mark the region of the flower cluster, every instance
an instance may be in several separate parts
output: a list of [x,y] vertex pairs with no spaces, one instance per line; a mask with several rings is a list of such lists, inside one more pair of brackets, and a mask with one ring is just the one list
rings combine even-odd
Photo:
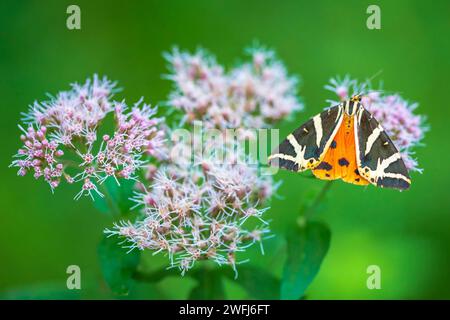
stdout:
[[[194,164],[191,160],[190,145],[180,142],[174,146],[175,149],[189,151],[179,153],[158,169],[152,168],[149,175],[150,189],[136,195],[134,199],[137,204],[143,206],[143,218],[134,223],[122,222],[106,233],[125,237],[131,244],[130,248],[149,249],[156,253],[163,252],[168,255],[171,267],[178,267],[183,274],[194,266],[195,262],[207,259],[212,260],[221,265],[231,265],[236,272],[236,254],[255,243],[260,243],[269,233],[268,223],[261,217],[267,208],[261,207],[272,195],[273,183],[269,176],[259,176],[257,167],[250,166],[244,161],[239,161],[236,157],[221,161],[215,161],[210,155],[204,155],[198,150],[194,151]],[[227,155],[232,152],[226,149]]]
[[282,64],[274,59],[273,53],[260,50],[252,50],[253,61],[227,72],[201,50],[193,55],[175,50],[168,56],[172,73],[169,77],[175,84],[175,90],[170,95],[168,104],[181,110],[187,123],[193,125],[200,121],[204,128],[226,135],[224,129],[239,128],[231,142],[225,139],[205,141],[204,147],[196,145],[189,139],[175,142],[164,150],[169,150],[169,157],[157,166],[151,166],[146,174],[150,187],[137,194],[134,199],[138,206],[143,207],[143,217],[135,222],[121,222],[105,233],[124,237],[130,244],[130,248],[149,249],[156,253],[163,252],[168,255],[171,267],[178,267],[184,275],[199,260],[210,259],[221,265],[229,265],[235,270],[238,262],[237,253],[256,243],[262,244],[262,240],[270,235],[269,225],[263,216],[267,208],[265,204],[276,188],[271,177],[260,174],[259,169],[245,152],[241,139],[246,136],[242,132],[249,128],[264,128],[302,108],[296,96],[296,80],[288,76]]
[[140,101],[129,109],[125,103],[112,100],[116,85],[105,78],[101,79],[96,76],[82,84],[74,84],[69,91],[62,92],[48,101],[34,103],[24,116],[21,137],[23,144],[11,165],[18,168],[19,175],[33,174],[36,179],[43,177],[53,191],[63,179],[70,183],[81,183],[81,191],[74,197],[102,195],[99,188],[108,178],[115,179],[119,184],[119,178],[137,180],[138,170],[146,168],[145,179],[136,184],[135,201],[141,215],[133,222],[120,222],[104,233],[125,238],[131,249],[150,250],[155,253],[162,252],[168,255],[171,267],[178,267],[184,275],[199,260],[210,259],[221,265],[230,265],[236,271],[239,253],[255,243],[259,243],[270,235],[268,221],[263,217],[269,199],[276,188],[271,177],[262,175],[256,161],[250,160],[242,140],[252,138],[246,130],[266,127],[303,108],[296,95],[296,79],[288,76],[282,64],[274,58],[273,53],[262,50],[252,50],[252,61],[225,73],[221,67],[202,51],[192,55],[174,50],[169,57],[172,73],[169,78],[173,80],[176,88],[169,96],[169,106],[182,110],[187,124],[194,124],[198,119],[204,127],[226,138],[227,133],[224,129],[240,129],[231,141],[213,138],[205,144],[193,145],[191,140],[165,139],[171,129],[159,118],[154,117],[156,110]]
[[[136,171],[144,165],[143,153],[156,154],[163,140],[163,133],[157,126],[160,120],[154,117],[156,110],[145,104],[141,106],[141,101],[134,105],[128,113],[126,103],[111,101],[115,84],[106,79],[100,79],[95,75],[92,80],[88,79],[83,85],[73,84],[71,90],[62,92],[47,102],[35,102],[24,117],[26,130],[21,125],[23,146],[19,150],[11,166],[18,167],[18,174],[22,176],[31,171],[36,179],[42,177],[50,186],[52,190],[58,186],[63,178],[69,183],[81,182],[82,187],[76,198],[86,195],[93,197],[93,191],[102,196],[97,186],[110,177],[115,179],[122,178],[129,179],[134,178]],[[101,124],[108,114],[114,115],[114,133],[98,137]]]
[[296,95],[297,79],[288,75],[282,63],[276,59],[273,52],[260,49],[249,50],[253,60],[227,72],[211,56],[200,50],[193,54],[174,49],[172,53],[165,56],[170,64],[171,73],[167,77],[174,82],[174,90],[169,97],[169,104],[184,111],[185,115],[184,120],[189,123],[195,120],[203,120],[206,126],[222,129],[230,127],[235,128],[239,127],[256,128],[265,127],[303,108]]
[[[427,129],[424,116],[415,114],[414,112],[418,105],[417,103],[409,103],[398,94],[383,94],[383,90],[377,90],[372,88],[370,83],[366,82],[361,84],[347,76],[343,79],[331,79],[329,84],[325,88],[334,92],[338,97],[340,101],[347,100],[354,94],[363,93],[362,102],[363,106],[374,116],[388,134],[394,144],[402,154],[402,157],[408,170],[417,171],[422,171],[418,166],[417,160],[412,157],[413,153],[412,149],[421,142]],[[335,103],[332,99],[330,102]]]

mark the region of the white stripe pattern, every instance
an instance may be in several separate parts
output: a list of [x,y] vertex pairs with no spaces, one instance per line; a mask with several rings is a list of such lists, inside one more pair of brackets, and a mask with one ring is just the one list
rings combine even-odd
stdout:
[[367,155],[370,151],[373,145],[376,140],[380,135],[383,130],[383,129],[379,124],[372,132],[368,138],[366,142],[365,155]]
[[372,171],[376,178],[376,181],[377,179],[386,177],[391,178],[401,179],[409,183],[410,183],[410,179],[407,178],[403,175],[398,173],[386,172],[385,171],[389,166],[391,164],[395,162],[400,159],[401,159],[401,154],[397,152],[389,157],[389,158],[383,160],[382,161],[380,157],[378,160],[377,166],[375,171]]
[[269,156],[269,160],[271,160],[275,158],[278,158],[286,160],[291,161],[298,165],[298,171],[302,171],[308,168],[307,167],[308,162],[305,158],[306,146],[301,146],[296,139],[292,134],[287,135],[287,139],[294,149],[296,154],[295,158],[294,156],[279,153]]
[[[338,110],[335,121],[336,122],[335,127],[331,135],[325,145],[322,149],[319,158],[312,157],[305,160],[305,156],[307,145],[302,146],[298,141],[292,133],[287,136],[287,140],[292,147],[293,147],[295,152],[295,156],[279,153],[273,154],[268,157],[269,161],[275,158],[291,161],[297,165],[298,165],[298,172],[303,171],[307,169],[311,169],[318,165],[331,144],[336,134],[339,129],[343,119],[344,109],[343,104],[338,106]],[[323,138],[323,132],[322,121],[320,113],[312,118],[313,120],[314,128],[316,136],[316,143],[318,148],[320,149],[320,145]],[[303,129],[304,132],[308,133],[308,129],[304,128]]]
[[316,141],[317,147],[320,147],[320,143],[322,139],[323,135],[322,121],[321,120],[320,114],[317,115],[313,117],[314,126],[316,134]]
[[268,159],[269,161],[275,158],[279,158],[284,160],[288,160],[293,162],[296,163],[296,159],[292,156],[284,154],[278,153],[276,154],[270,155]]

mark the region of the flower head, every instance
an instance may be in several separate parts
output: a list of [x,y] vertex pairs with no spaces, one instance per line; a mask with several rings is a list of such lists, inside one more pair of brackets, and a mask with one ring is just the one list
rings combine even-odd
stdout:
[[48,101],[40,102],[36,102],[29,107],[29,112],[25,114],[23,119],[25,124],[45,126],[53,131],[53,135],[58,137],[59,143],[70,144],[74,138],[84,135],[89,131],[95,130],[97,126],[113,108],[110,99],[114,91],[116,83],[110,81],[106,78],[101,79],[95,74],[93,79],[87,79],[84,84],[72,84],[71,90],[61,92],[55,97]]
[[[147,162],[142,158],[145,153],[157,156],[163,139],[163,133],[158,127],[160,119],[154,117],[156,110],[140,101],[133,106],[130,111],[124,102],[110,101],[115,85],[105,78],[101,80],[95,75],[92,80],[88,79],[83,85],[73,84],[71,90],[62,92],[48,101],[34,104],[24,119],[26,130],[21,125],[23,146],[19,150],[11,166],[17,167],[19,176],[31,172],[37,180],[40,176],[49,184],[52,190],[59,186],[62,179],[70,183],[81,182],[81,191],[75,196],[89,195],[93,198],[93,193],[103,196],[97,187],[107,179],[112,178],[118,182],[118,178],[133,179],[137,172]],[[114,115],[114,132],[98,137],[102,122],[108,114]]]
[[[134,201],[143,208],[143,217],[134,223],[122,222],[106,233],[124,237],[131,243],[130,248],[149,249],[156,253],[163,252],[168,255],[171,267],[178,267],[183,274],[195,265],[196,261],[210,259],[221,265],[231,265],[234,270],[239,262],[236,255],[254,243],[260,243],[269,234],[268,222],[263,219],[263,214],[267,209],[263,204],[271,197],[272,181],[269,176],[260,176],[256,167],[251,167],[245,162],[218,161],[209,155],[203,155],[196,149],[194,155],[195,160],[192,164],[190,154],[185,153],[185,158],[178,156],[171,159],[150,177],[150,189],[136,195]],[[190,147],[180,141],[176,148]],[[225,148],[237,148],[239,145],[230,145]]]
[[[381,125],[387,133],[398,150],[402,153],[402,157],[408,170],[417,171],[422,171],[418,166],[417,160],[412,157],[413,153],[412,149],[421,143],[425,133],[428,129],[425,120],[424,116],[415,114],[418,103],[409,103],[398,94],[384,94],[382,90],[377,90],[372,88],[369,82],[361,83],[347,76],[343,79],[337,78],[330,79],[330,84],[324,87],[337,95],[339,101],[347,100],[354,94],[364,93],[361,102],[364,107],[368,110]],[[330,100],[330,102],[336,104],[336,101]]]
[[[264,217],[267,202],[276,188],[271,177],[260,175],[258,165],[245,152],[241,139],[250,139],[252,135],[246,129],[268,127],[274,122],[282,119],[302,108],[296,95],[296,79],[288,76],[286,70],[270,51],[256,50],[250,51],[253,60],[227,72],[202,50],[192,54],[175,50],[168,57],[172,72],[169,76],[176,86],[169,98],[169,105],[181,110],[188,125],[200,123],[207,129],[219,133],[219,138],[205,141],[205,148],[190,141],[167,141],[164,150],[171,150],[170,156],[156,166],[150,166],[147,174],[148,186],[133,199],[142,209],[143,216],[134,223],[121,222],[105,233],[126,238],[130,244],[130,248],[163,252],[169,257],[171,267],[178,267],[183,274],[201,260],[212,260],[221,265],[230,265],[236,272],[236,265],[241,263],[237,254],[255,243],[262,245],[262,240],[268,237],[270,231],[268,222]],[[225,129],[239,128],[234,139],[227,141]]]
[[169,98],[169,104],[185,112],[184,120],[190,123],[196,120],[203,120],[206,126],[221,129],[243,127],[258,128],[265,127],[288,116],[294,112],[304,108],[296,95],[297,79],[288,75],[282,63],[276,59],[273,52],[261,49],[250,49],[251,61],[227,71],[202,49],[193,54],[174,49],[172,53],[165,56],[170,64],[171,74],[167,77],[174,82],[174,89]]

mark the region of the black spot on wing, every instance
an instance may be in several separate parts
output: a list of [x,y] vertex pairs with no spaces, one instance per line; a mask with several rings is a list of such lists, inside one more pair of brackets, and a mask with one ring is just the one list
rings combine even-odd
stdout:
[[355,169],[354,172],[356,175],[360,176],[359,170],[357,169]]
[[337,142],[334,140],[333,140],[330,146],[330,148],[335,149],[337,146]]
[[349,163],[347,159],[345,158],[340,158],[338,161],[339,165],[342,166],[349,166]]
[[324,161],[320,162],[318,166],[313,169],[316,170],[324,170],[328,171],[332,169],[332,165],[331,165],[328,163]]
[[403,190],[408,189],[410,186],[410,184],[406,181],[402,179],[393,178],[387,177],[382,178],[378,179],[377,184],[377,186],[382,187],[398,189]]

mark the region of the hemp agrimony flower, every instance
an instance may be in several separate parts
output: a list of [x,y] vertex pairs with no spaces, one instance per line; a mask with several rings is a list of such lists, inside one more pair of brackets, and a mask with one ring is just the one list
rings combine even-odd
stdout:
[[[124,237],[131,243],[129,248],[150,249],[156,253],[163,252],[168,255],[171,267],[178,267],[184,273],[194,266],[195,262],[207,259],[212,260],[221,265],[230,265],[236,270],[237,254],[255,243],[259,243],[262,247],[261,241],[270,233],[268,222],[263,219],[263,215],[267,208],[262,205],[271,197],[274,186],[270,176],[259,176],[257,168],[235,158],[222,161],[201,154],[199,150],[195,150],[193,164],[190,152],[183,152],[172,158],[149,176],[150,189],[136,194],[134,201],[143,207],[143,216],[134,223],[124,222],[117,224],[115,228],[106,232]],[[190,145],[181,142],[174,145],[174,149],[182,150],[184,148],[189,151]],[[239,145],[232,145],[225,147],[238,150]],[[227,150],[227,155],[233,151]]]
[[[93,196],[93,192],[103,196],[97,187],[110,177],[118,182],[118,178],[133,179],[137,172],[146,162],[143,158],[143,154],[157,155],[163,134],[156,125],[162,120],[154,117],[156,109],[139,101],[129,110],[124,102],[110,101],[116,85],[105,78],[100,79],[95,75],[92,80],[88,79],[83,85],[73,84],[71,90],[61,92],[56,96],[45,102],[35,102],[24,116],[24,125],[18,125],[23,132],[21,139],[23,143],[11,165],[18,168],[18,174],[22,176],[30,172],[36,179],[43,178],[54,191],[63,178],[69,183],[81,183],[81,191],[75,196],[76,200],[83,195]],[[114,119],[114,131],[99,136],[102,122],[110,113]]]
[[170,95],[168,108],[180,109],[186,124],[193,125],[197,120],[207,129],[214,129],[221,139],[227,136],[225,129],[239,128],[235,137],[231,141],[219,139],[206,142],[205,147],[191,144],[191,140],[164,139],[168,133],[177,131],[166,124],[164,119],[155,117],[156,109],[139,101],[130,109],[125,103],[111,100],[116,84],[105,78],[101,79],[96,76],[82,84],[73,84],[71,90],[62,92],[44,102],[35,102],[24,116],[21,139],[23,143],[11,165],[17,168],[19,175],[33,174],[35,178],[45,180],[53,191],[63,181],[81,184],[81,191],[74,197],[102,195],[100,188],[106,179],[113,179],[119,184],[119,178],[136,180],[134,201],[141,211],[135,221],[121,221],[104,233],[125,238],[129,248],[168,254],[171,267],[178,267],[184,275],[199,260],[212,260],[221,265],[230,265],[236,271],[239,253],[255,243],[262,245],[262,240],[270,235],[269,222],[263,217],[276,186],[270,176],[261,175],[259,164],[246,153],[244,139],[255,139],[248,129],[266,128],[303,107],[296,95],[296,79],[289,76],[281,63],[269,51],[252,50],[252,61],[226,72],[201,50],[193,55],[175,50],[168,57],[172,73],[169,77],[175,84],[175,90]]
[[273,52],[260,49],[250,49],[251,61],[228,71],[218,64],[213,57],[201,49],[192,54],[174,49],[171,54],[167,54],[166,57],[170,64],[171,73],[167,77],[174,82],[174,89],[169,98],[168,104],[184,111],[185,115],[184,120],[191,124],[194,120],[203,120],[206,127],[221,128],[235,128],[239,127],[256,128],[265,127],[288,116],[293,112],[301,110],[303,106],[296,95],[297,91],[297,78],[288,75],[282,63],[276,59]]
[[[142,210],[142,216],[133,223],[123,221],[105,232],[110,235],[117,235],[126,239],[130,249],[150,250],[156,253],[163,252],[169,257],[170,267],[178,267],[182,274],[193,267],[198,260],[211,260],[220,265],[229,265],[236,271],[236,265],[242,262],[238,258],[239,253],[255,243],[262,245],[262,240],[270,235],[269,223],[264,217],[268,201],[276,188],[271,176],[260,174],[258,165],[246,154],[241,139],[255,139],[253,135],[244,133],[247,129],[265,128],[302,108],[296,93],[296,79],[288,76],[282,64],[274,58],[273,53],[261,50],[252,50],[252,61],[225,73],[223,68],[202,50],[192,55],[175,49],[171,55],[167,55],[172,73],[168,77],[176,84],[167,104],[182,111],[185,123],[193,125],[200,121],[203,127],[219,134],[219,139],[204,142],[205,148],[200,147],[190,140],[174,141],[172,145],[166,145],[165,150],[171,150],[169,157],[155,166],[150,166],[147,173],[148,187],[136,194],[134,200]],[[239,128],[231,142],[225,139],[225,129]]]

